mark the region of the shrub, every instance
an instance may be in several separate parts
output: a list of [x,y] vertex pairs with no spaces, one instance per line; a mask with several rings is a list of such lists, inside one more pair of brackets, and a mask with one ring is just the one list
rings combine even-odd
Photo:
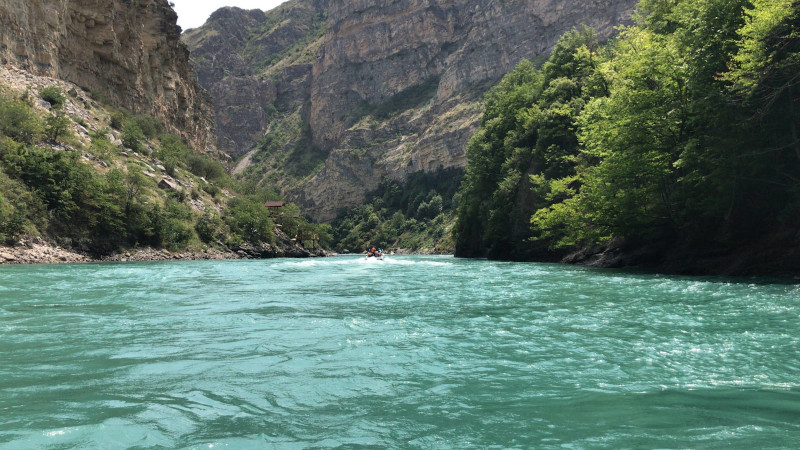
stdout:
[[89,151],[96,156],[102,159],[108,159],[115,149],[114,145],[108,136],[108,129],[103,129],[90,133],[91,141]]
[[132,117],[131,121],[140,129],[146,138],[153,139],[164,132],[164,126],[159,120],[151,116],[145,115],[137,114]]
[[227,174],[221,163],[206,155],[196,154],[189,154],[186,160],[187,165],[190,171],[194,174],[205,178],[209,180],[218,180],[222,178]]
[[156,207],[153,209],[151,218],[153,225],[154,236],[156,245],[172,249],[177,249],[185,246],[192,237],[193,234],[191,226],[192,215],[189,207],[169,197],[164,208]]
[[121,139],[124,146],[136,152],[142,152],[143,148],[144,135],[141,129],[134,122],[128,122],[124,124],[122,131]]
[[136,114],[124,109],[120,109],[113,112],[110,117],[110,123],[111,127],[124,132],[125,128],[131,126],[135,126],[145,138],[151,139],[155,138],[164,132],[164,125],[157,119],[148,115]]
[[48,139],[54,142],[58,140],[62,136],[68,134],[71,121],[60,111],[56,111],[55,113],[47,117],[45,121],[45,134]]
[[127,114],[123,111],[114,111],[110,116],[110,126],[114,129],[121,131],[127,121]]
[[0,242],[9,244],[13,242],[18,235],[21,234],[22,228],[16,208],[7,200],[6,200],[3,195],[0,191]]
[[421,203],[418,207],[416,217],[420,220],[429,220],[434,218],[439,215],[442,211],[443,205],[443,200],[441,196],[437,194],[432,197],[430,201]]
[[215,185],[206,183],[202,185],[202,189],[210,195],[215,198],[221,191],[221,189]]
[[[120,219],[115,211],[120,211],[118,199],[109,194],[106,179],[87,164],[82,162],[77,152],[54,151],[48,148],[19,147],[8,149],[2,155],[2,161],[9,176],[20,180],[47,208],[47,216],[51,219],[47,230],[49,234],[65,238],[73,242],[99,242],[118,233]],[[26,202],[29,206],[33,203]]]
[[231,232],[250,242],[255,243],[263,242],[270,243],[274,243],[274,225],[270,217],[267,209],[262,203],[247,199],[238,198],[230,199],[229,206],[225,220],[230,228]]
[[55,109],[61,109],[66,101],[66,98],[62,91],[59,87],[55,86],[51,86],[41,89],[39,93],[41,98],[46,101]]
[[219,216],[219,215],[212,211],[207,209],[201,217],[196,222],[195,229],[202,242],[211,243],[223,238],[225,225]]
[[104,105],[108,105],[112,104],[112,100],[106,95],[97,90],[93,89],[89,92],[91,98],[100,103]]
[[47,223],[46,213],[41,203],[23,184],[11,179],[0,170],[0,242],[11,244],[24,234],[38,233],[39,229],[45,228]]
[[169,134],[170,135],[165,135],[160,138],[160,144],[155,155],[163,164],[167,173],[172,176],[175,176],[175,171],[180,161],[185,159],[191,152],[183,143],[179,137],[175,135]]
[[42,122],[32,109],[32,107],[23,101],[10,99],[4,96],[0,95],[0,133],[22,143],[31,144],[38,141],[42,134],[44,128]]
[[178,163],[176,159],[172,158],[169,159],[163,160],[162,161],[163,165],[166,173],[174,178],[176,174],[177,165]]

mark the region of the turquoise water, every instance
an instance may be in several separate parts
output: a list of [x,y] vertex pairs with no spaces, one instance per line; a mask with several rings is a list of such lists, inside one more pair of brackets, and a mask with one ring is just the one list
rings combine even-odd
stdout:
[[618,448],[622,447],[789,448],[800,446],[800,286],[744,280],[683,278],[549,265],[456,260],[448,257],[392,257],[380,263],[344,257],[327,259],[0,267],[0,448],[363,448]]

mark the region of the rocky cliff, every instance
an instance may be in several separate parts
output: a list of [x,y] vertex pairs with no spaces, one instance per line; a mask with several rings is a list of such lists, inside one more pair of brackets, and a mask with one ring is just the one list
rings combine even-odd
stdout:
[[[222,147],[236,156],[254,148],[245,176],[257,182],[274,184],[318,220],[331,220],[340,208],[360,204],[384,177],[403,178],[413,172],[465,166],[465,147],[479,120],[482,94],[523,59],[537,60],[546,55],[564,32],[582,23],[594,27],[600,36],[610,36],[615,26],[627,20],[637,0],[353,0],[345,2],[294,0],[267,14],[230,10],[221,11],[203,27],[188,34],[187,39],[203,83],[215,95]],[[233,24],[245,24],[238,31]]]
[[324,31],[327,0],[309,0],[301,2],[289,2],[266,14],[259,10],[246,11],[236,7],[226,7],[215,12],[202,28],[186,31],[184,40],[192,51],[192,57],[200,82],[214,97],[220,149],[234,156],[240,156],[251,149],[277,117],[278,109],[285,115],[301,110],[309,102],[311,90],[310,85],[312,69]]
[[198,85],[188,58],[188,51],[180,39],[181,30],[176,24],[177,16],[166,0],[7,0],[0,3],[0,62],[27,70],[32,73],[69,81],[108,100],[111,104],[160,118],[169,130],[180,134],[196,149],[203,151],[216,150],[216,135],[210,96]]

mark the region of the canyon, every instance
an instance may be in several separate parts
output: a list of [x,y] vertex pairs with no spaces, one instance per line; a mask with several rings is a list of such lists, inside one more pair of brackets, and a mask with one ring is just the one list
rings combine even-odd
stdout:
[[466,166],[465,147],[480,121],[483,95],[523,59],[542,62],[563,33],[582,24],[592,27],[603,40],[613,35],[617,25],[629,23],[635,0],[566,1],[562,0],[394,0],[333,2],[325,0],[292,0],[267,13],[227,7],[216,12],[204,26],[184,33],[201,83],[215,99],[220,148],[235,158],[247,154],[252,163],[243,172],[245,179],[274,187],[318,221],[330,221],[340,209],[357,205],[386,177],[401,180],[414,172]]

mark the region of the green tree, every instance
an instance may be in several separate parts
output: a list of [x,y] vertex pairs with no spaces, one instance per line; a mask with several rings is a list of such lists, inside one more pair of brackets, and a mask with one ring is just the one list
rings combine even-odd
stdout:
[[0,242],[11,244],[15,243],[19,237],[25,234],[40,234],[47,226],[47,217],[45,209],[37,197],[20,182],[13,180],[0,169]]
[[191,154],[191,150],[189,150],[178,136],[171,134],[161,136],[159,146],[155,156],[164,164],[166,172],[171,176],[175,176],[175,170],[179,164]]
[[267,209],[262,202],[252,200],[245,198],[234,198],[229,200],[228,205],[227,213],[224,219],[233,234],[240,239],[254,243],[274,243],[274,224]]
[[608,80],[608,95],[592,99],[580,116],[578,134],[583,147],[581,157],[585,164],[579,174],[579,189],[561,189],[565,195],[561,202],[539,210],[532,219],[533,226],[545,237],[555,238],[561,246],[582,245],[609,240],[613,236],[626,236],[665,242],[689,236],[706,237],[711,225],[719,225],[720,210],[730,204],[730,182],[735,179],[735,162],[730,155],[730,124],[735,122],[736,111],[732,109],[720,76],[735,49],[736,30],[741,24],[744,1],[712,0],[687,1],[647,0],[640,4],[639,24],[624,30],[613,48],[613,56],[601,68]]
[[219,216],[214,210],[206,209],[201,217],[199,217],[195,226],[199,238],[206,243],[212,243],[217,241],[223,239],[226,233],[225,229],[225,225]]
[[152,225],[153,235],[153,239],[156,245],[173,250],[184,248],[193,237],[192,214],[191,209],[186,205],[172,198],[167,198],[164,208],[158,206],[154,207],[150,216]]
[[58,108],[54,113],[48,116],[45,121],[45,135],[50,141],[55,142],[59,140],[59,138],[67,134],[71,123],[70,119]]
[[136,152],[141,153],[144,149],[144,144],[145,136],[142,130],[136,123],[129,121],[124,124],[122,128],[121,140],[124,146]]
[[126,216],[130,215],[135,203],[139,198],[143,190],[147,183],[147,179],[140,168],[135,166],[129,166],[122,180],[124,191],[124,208]]
[[456,254],[462,256],[485,256],[501,258],[523,258],[546,251],[546,244],[530,242],[534,236],[529,223],[530,217],[536,210],[552,203],[555,199],[551,194],[551,183],[562,184],[567,177],[573,179],[580,154],[575,122],[590,98],[607,94],[607,82],[598,67],[605,57],[598,54],[600,47],[592,30],[583,26],[565,34],[558,42],[551,56],[540,72],[529,62],[523,62],[487,95],[485,111],[480,128],[472,138],[467,149],[468,161],[466,178],[462,187],[456,232]]
[[30,105],[22,101],[9,98],[4,95],[0,95],[0,133],[16,141],[27,144],[33,144],[39,140],[43,132],[43,124]]

